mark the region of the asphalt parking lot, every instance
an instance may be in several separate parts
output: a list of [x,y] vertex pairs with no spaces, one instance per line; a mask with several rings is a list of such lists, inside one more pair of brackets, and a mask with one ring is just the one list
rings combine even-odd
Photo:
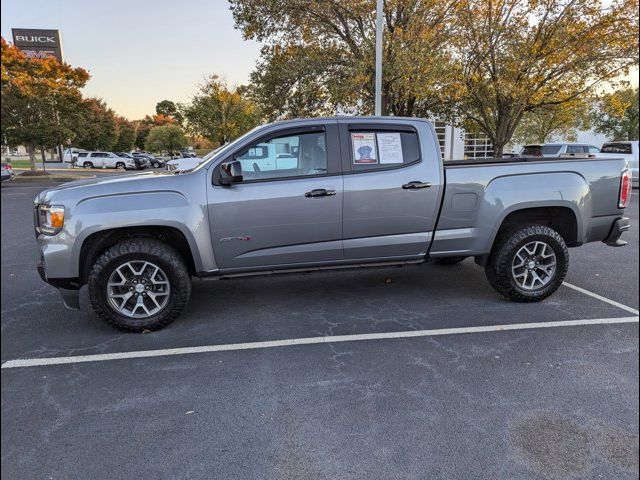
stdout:
[[[587,292],[566,286],[541,304],[515,304],[500,299],[486,282],[481,268],[469,260],[455,266],[424,266],[275,276],[239,280],[195,282],[191,303],[178,321],[155,334],[123,334],[99,322],[91,313],[84,293],[81,312],[66,311],[56,290],[40,281],[35,269],[35,243],[31,218],[32,199],[43,186],[36,184],[2,185],[2,285],[2,474],[9,478],[293,478],[418,478],[443,479],[638,478],[638,190],[634,190],[629,210],[633,229],[624,236],[630,245],[615,249],[596,243],[572,250],[568,283]],[[274,347],[259,343],[253,348],[178,354],[171,349],[319,337],[435,330],[457,328],[452,334],[303,344]],[[55,358],[125,352],[125,358],[81,363],[5,368],[11,360]],[[592,319],[594,324],[508,330],[467,331],[467,327],[559,322]],[[164,355],[146,358],[132,353],[160,349]],[[625,317],[626,324],[600,321]]]

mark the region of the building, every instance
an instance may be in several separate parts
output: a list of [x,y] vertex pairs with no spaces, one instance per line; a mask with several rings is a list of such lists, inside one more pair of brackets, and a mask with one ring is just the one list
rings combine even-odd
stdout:
[[[466,131],[462,128],[442,122],[436,121],[434,125],[444,160],[454,160],[480,158],[490,158],[494,156],[493,146],[485,134],[478,132]],[[592,145],[599,147],[608,140],[604,135],[591,131],[578,131],[576,135],[576,142]],[[523,145],[514,144],[509,146],[505,149],[505,153],[518,153],[522,150]],[[563,138],[554,138],[547,143],[558,142],[568,142],[568,140]]]

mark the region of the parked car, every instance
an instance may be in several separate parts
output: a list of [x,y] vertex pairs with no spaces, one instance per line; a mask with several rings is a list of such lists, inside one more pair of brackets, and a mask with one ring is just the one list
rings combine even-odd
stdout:
[[149,160],[152,168],[164,168],[166,165],[166,159],[156,157],[152,157],[154,158]]
[[134,157],[141,158],[145,159],[147,166],[150,166],[156,168],[164,167],[166,163],[164,159],[156,157],[152,154],[148,153],[133,153]]
[[[537,302],[554,293],[562,283],[569,265],[568,249],[593,241],[622,247],[621,234],[631,226],[624,212],[631,196],[630,175],[626,159],[481,159],[443,162],[433,124],[418,118],[344,117],[285,121],[257,128],[224,147],[187,173],[85,180],[43,191],[36,198],[35,226],[40,259],[38,270],[43,280],[59,288],[68,308],[79,308],[79,289],[87,283],[90,302],[97,316],[115,327],[137,332],[162,328],[178,317],[190,298],[190,276],[224,278],[288,271],[420,263],[432,260],[450,265],[471,256],[484,268],[490,285],[502,296],[517,302]],[[258,146],[284,142],[297,148],[297,163],[288,169],[243,168],[242,157]]]
[[72,148],[68,148],[64,150],[63,155],[63,162],[68,163],[75,163],[75,161],[80,153],[87,152],[87,151],[83,149]]
[[520,156],[527,157],[550,157],[573,156],[585,156],[588,154],[596,154],[601,150],[593,145],[574,143],[549,143],[547,144],[535,144],[525,145],[520,154]]
[[637,188],[639,184],[639,141],[616,141],[614,142],[608,142],[603,145],[599,154],[598,157],[603,158],[623,158],[627,160],[633,176],[633,186]]
[[[84,168],[102,168],[131,169],[135,169],[136,167],[135,163],[132,158],[123,157],[119,156],[112,152],[82,152],[78,154],[78,159],[76,163]],[[83,153],[87,153],[84,156]]]
[[184,149],[180,151],[182,158],[193,158],[197,157],[197,155],[193,150],[189,149]]
[[146,164],[133,156],[132,154],[125,152],[114,152],[114,154],[121,158],[131,159],[129,160],[133,161],[134,165],[133,169],[137,170],[141,170],[145,168],[146,168]]
[[14,172],[10,163],[2,162],[1,165],[0,169],[1,175],[1,180],[2,182],[10,180],[15,176],[15,172]]

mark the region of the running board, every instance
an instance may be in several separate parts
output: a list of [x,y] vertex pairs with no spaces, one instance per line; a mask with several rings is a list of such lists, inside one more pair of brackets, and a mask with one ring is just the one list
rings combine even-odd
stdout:
[[278,274],[284,274],[307,273],[320,271],[339,270],[347,270],[365,268],[381,268],[395,266],[415,265],[425,263],[426,259],[418,259],[416,260],[397,261],[369,263],[338,265],[334,265],[307,267],[301,267],[286,269],[272,269],[247,272],[229,273],[218,273],[216,272],[197,275],[201,280],[218,280],[245,277],[249,277],[264,276]]

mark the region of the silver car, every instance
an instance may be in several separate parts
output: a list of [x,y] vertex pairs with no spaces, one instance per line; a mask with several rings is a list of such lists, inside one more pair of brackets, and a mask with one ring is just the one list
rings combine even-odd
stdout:
[[520,156],[532,157],[550,157],[573,156],[583,157],[589,154],[596,154],[600,152],[599,148],[593,145],[577,143],[548,143],[546,144],[533,144],[525,145],[520,154]]

